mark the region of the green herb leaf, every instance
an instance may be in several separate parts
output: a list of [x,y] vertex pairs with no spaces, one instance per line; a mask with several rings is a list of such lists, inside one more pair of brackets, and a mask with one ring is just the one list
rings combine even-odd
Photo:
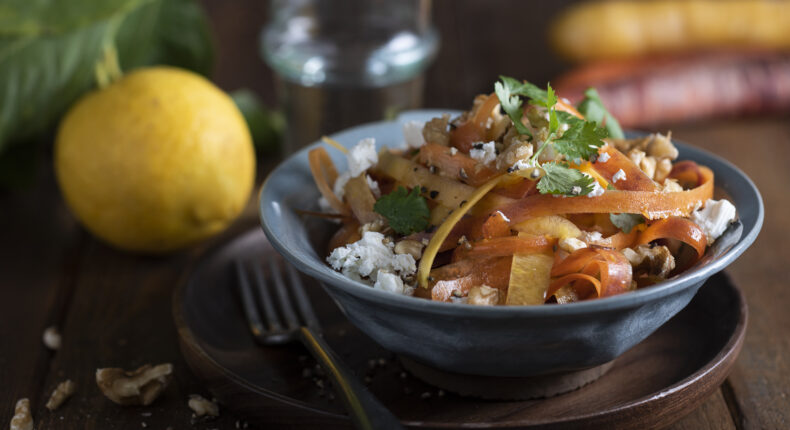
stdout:
[[0,153],[16,144],[27,144],[38,137],[47,136],[67,108],[84,93],[94,87],[96,62],[102,59],[106,45],[115,46],[123,69],[127,70],[144,65],[165,64],[191,69],[208,75],[212,62],[212,46],[207,19],[198,2],[191,0],[73,0],[61,2],[33,2],[26,0],[3,1],[0,16],[0,117]]
[[541,166],[545,173],[536,186],[541,194],[556,194],[568,196],[577,196],[589,194],[594,188],[594,179],[576,169],[570,168],[566,163],[548,162]]
[[386,218],[390,226],[399,234],[406,235],[416,232],[425,230],[429,222],[430,212],[425,199],[420,194],[418,187],[413,188],[410,193],[404,186],[399,186],[396,190],[378,199],[374,205],[374,211],[380,214]]
[[634,214],[626,213],[616,214],[612,213],[614,214],[610,214],[610,219],[613,224],[624,232],[626,233],[630,233],[632,229],[636,226],[645,222],[645,218],[639,214]]
[[500,102],[502,109],[506,112],[517,131],[521,134],[530,136],[532,135],[528,127],[525,126],[521,121],[523,114],[522,102],[519,96],[513,93],[513,88],[506,84],[499,82],[495,82],[495,92]]
[[589,88],[585,93],[585,98],[579,103],[578,108],[579,112],[583,114],[587,120],[592,121],[599,125],[604,127],[608,132],[609,136],[616,139],[624,139],[624,134],[617,120],[606,109],[595,88]]
[[593,122],[587,121],[577,121],[572,123],[568,129],[559,137],[553,140],[555,150],[563,154],[567,159],[577,161],[584,160],[588,160],[593,156],[598,153],[598,149],[605,143],[601,140],[607,136],[606,130],[599,127]]

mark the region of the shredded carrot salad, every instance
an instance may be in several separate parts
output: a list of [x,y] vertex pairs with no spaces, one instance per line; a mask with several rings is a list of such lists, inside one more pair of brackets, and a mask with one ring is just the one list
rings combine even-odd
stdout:
[[[453,119],[446,115],[424,123],[412,121],[403,124],[405,147],[376,150],[374,139],[365,139],[349,150],[325,137],[327,145],[309,151],[309,165],[321,197],[323,216],[342,224],[329,242],[328,264],[347,276],[386,291],[439,301],[484,305],[538,305],[548,303],[566,303],[618,295],[665,280],[693,266],[736,216],[734,207],[727,200],[713,200],[714,172],[691,161],[677,161],[678,153],[669,135],[654,134],[626,140],[616,120],[607,112],[594,90],[576,108],[557,96],[551,87],[543,88],[502,76],[491,94],[477,96],[470,110]],[[336,150],[345,152],[349,171],[339,174],[328,153]]]

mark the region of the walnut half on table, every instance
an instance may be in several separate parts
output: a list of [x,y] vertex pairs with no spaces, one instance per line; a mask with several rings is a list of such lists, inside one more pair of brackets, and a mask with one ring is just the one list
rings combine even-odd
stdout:
[[105,396],[119,405],[150,405],[164,390],[172,379],[173,367],[169,362],[155,366],[147,364],[133,371],[128,371],[118,368],[107,368],[97,369],[96,374],[97,384]]

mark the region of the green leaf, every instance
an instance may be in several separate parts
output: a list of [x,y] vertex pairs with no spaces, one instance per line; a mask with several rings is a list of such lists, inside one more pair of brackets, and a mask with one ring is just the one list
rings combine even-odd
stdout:
[[624,139],[624,134],[617,120],[606,109],[595,88],[589,88],[585,93],[585,98],[579,103],[578,108],[579,112],[584,115],[587,120],[595,122],[599,126],[603,125],[608,132],[609,136],[616,139]]
[[513,94],[512,88],[500,82],[495,82],[495,92],[500,102],[502,109],[506,112],[517,131],[521,134],[531,136],[531,131],[521,121],[523,114],[522,102],[518,95]]
[[410,193],[404,186],[399,186],[396,190],[378,199],[374,205],[374,211],[380,214],[386,218],[390,226],[399,234],[406,235],[416,232],[425,230],[429,222],[430,212],[425,199],[420,194],[418,187],[413,188]]
[[594,179],[576,169],[570,168],[567,164],[554,162],[548,162],[541,166],[545,173],[536,186],[541,194],[555,194],[569,196],[577,196],[589,194],[594,188]]
[[248,89],[240,89],[229,94],[234,101],[244,117],[250,130],[256,150],[259,154],[273,153],[278,151],[280,146],[282,134],[284,127],[284,118],[279,112],[267,109],[260,101],[255,93]]
[[612,213],[614,214],[610,214],[610,219],[613,224],[624,232],[626,233],[630,233],[632,229],[636,226],[645,222],[645,218],[639,214],[634,214],[626,213],[616,214]]
[[126,69],[151,64],[166,64],[189,68],[206,74],[209,70],[212,59],[207,21],[198,4],[192,0],[73,0],[58,2],[23,0],[6,0],[0,8],[0,120],[0,154],[11,145],[35,139],[50,132],[66,109],[83,94],[94,87],[94,66],[102,58],[105,47],[115,45],[122,65]]
[[589,121],[577,121],[570,124],[568,129],[559,137],[553,140],[555,150],[563,154],[569,160],[579,161],[582,160],[588,160],[598,153],[598,149],[605,143],[601,140],[607,136],[606,130],[599,127],[594,123]]

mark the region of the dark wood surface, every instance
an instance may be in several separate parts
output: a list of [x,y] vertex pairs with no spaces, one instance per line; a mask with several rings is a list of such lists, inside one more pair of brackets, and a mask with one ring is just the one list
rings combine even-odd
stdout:
[[[189,393],[209,394],[187,367],[180,352],[171,313],[171,297],[174,286],[186,267],[209,246],[257,224],[253,197],[242,219],[221,237],[194,248],[166,257],[142,257],[115,251],[88,235],[67,211],[52,177],[50,152],[43,149],[36,179],[28,189],[0,192],[0,388],[0,425],[8,425],[17,398],[30,397],[38,429],[116,429],[165,428],[234,429],[246,419],[223,410],[219,420],[192,425],[186,403]],[[746,295],[751,315],[744,347],[729,379],[703,405],[670,428],[677,429],[777,429],[790,427],[790,342],[785,334],[790,321],[786,247],[790,240],[787,216],[790,211],[790,169],[790,117],[780,117],[713,121],[701,124],[668,126],[677,138],[702,146],[734,162],[755,181],[765,200],[766,216],[763,230],[753,247],[727,270]],[[550,56],[541,39],[541,24],[562,2],[551,2],[551,6],[535,6],[538,2],[485,2],[441,0],[434,3],[435,20],[443,35],[443,51],[427,75],[426,106],[463,108],[472,93],[488,91],[492,76],[505,72],[542,83],[562,70],[563,64]],[[267,13],[264,2],[204,0],[212,18],[219,51],[215,79],[225,90],[251,86],[270,104],[274,102],[270,71],[260,62],[256,38]],[[148,408],[120,408],[104,398],[94,383],[95,368],[111,366],[130,368],[141,363],[174,362],[176,379],[160,400]],[[68,377],[78,384],[76,395],[57,412],[49,412],[42,406],[55,385]],[[41,342],[42,331],[49,325],[58,325],[63,333],[63,348],[50,353]],[[529,55],[511,54],[523,43],[530,43]],[[525,35],[514,39],[506,28],[522,29]],[[275,160],[264,160],[259,170],[266,171]]]

